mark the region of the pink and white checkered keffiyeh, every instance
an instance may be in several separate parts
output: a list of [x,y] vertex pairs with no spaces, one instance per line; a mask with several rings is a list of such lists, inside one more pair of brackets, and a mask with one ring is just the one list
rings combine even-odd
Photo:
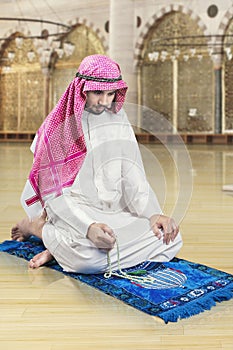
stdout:
[[29,192],[34,194],[24,199],[27,207],[31,206],[40,201],[43,208],[45,198],[49,195],[58,196],[63,193],[63,189],[72,185],[78,172],[82,165],[86,154],[86,149],[84,137],[81,124],[81,119],[86,101],[86,91],[103,90],[116,90],[115,102],[112,107],[112,112],[116,113],[121,109],[124,102],[127,88],[126,83],[122,80],[119,65],[106,56],[96,54],[96,55],[87,56],[81,63],[76,76],[67,88],[57,104],[47,117],[37,132],[37,138],[34,156],[34,160],[31,171],[29,175],[29,181],[33,191]]

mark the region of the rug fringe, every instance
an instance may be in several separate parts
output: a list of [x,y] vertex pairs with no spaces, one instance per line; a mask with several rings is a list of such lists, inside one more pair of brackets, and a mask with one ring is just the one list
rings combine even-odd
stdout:
[[189,307],[188,309],[186,305],[182,306],[179,306],[179,310],[175,311],[176,310],[171,310],[164,312],[160,313],[158,316],[162,318],[166,324],[169,322],[176,322],[181,319],[185,319],[190,317],[201,313],[207,310],[209,310],[214,306],[216,306],[216,302],[221,302],[229,300],[233,297],[233,286],[231,282],[231,285],[226,286],[221,292],[221,294],[219,294],[219,290],[215,291],[204,297],[203,296],[201,301],[196,299],[189,303]]

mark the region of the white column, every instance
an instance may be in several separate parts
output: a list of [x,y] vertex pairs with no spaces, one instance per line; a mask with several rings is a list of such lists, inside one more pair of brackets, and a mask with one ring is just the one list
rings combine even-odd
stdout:
[[219,47],[218,47],[218,51],[212,54],[212,58],[214,67],[215,79],[215,112],[214,129],[214,133],[219,134],[221,134],[223,129],[222,124],[223,126],[222,105],[222,65],[223,59],[222,54]]
[[176,130],[177,130],[178,124],[178,62],[179,61],[175,60],[173,62],[173,99],[173,116],[172,123],[175,129]]
[[128,85],[127,102],[133,103],[137,104],[137,85],[136,72],[134,72],[133,62],[134,60],[134,34],[136,26],[136,20],[134,10],[134,1],[132,0],[124,1],[126,0],[110,0],[110,20],[109,47],[109,56],[114,60],[120,65],[123,77],[127,84]]

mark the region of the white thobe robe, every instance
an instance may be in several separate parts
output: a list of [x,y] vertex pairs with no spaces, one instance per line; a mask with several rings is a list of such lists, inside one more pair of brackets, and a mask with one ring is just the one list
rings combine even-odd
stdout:
[[[45,207],[49,219],[44,226],[42,234],[43,242],[48,249],[65,271],[71,271],[85,273],[105,272],[108,268],[106,252],[97,248],[86,236],[89,226],[94,222],[104,223],[111,227],[117,237],[120,253],[120,263],[122,268],[132,266],[146,260],[167,261],[173,258],[181,247],[182,242],[179,234],[175,240],[168,245],[165,244],[155,236],[150,227],[149,219],[154,214],[162,214],[157,198],[147,180],[137,142],[134,133],[123,109],[116,114],[105,112],[99,115],[95,115],[84,111],[82,118],[82,123],[87,149],[87,154],[83,164],[71,188],[59,197],[47,199]],[[118,268],[117,255],[117,245],[109,252],[113,270]]]

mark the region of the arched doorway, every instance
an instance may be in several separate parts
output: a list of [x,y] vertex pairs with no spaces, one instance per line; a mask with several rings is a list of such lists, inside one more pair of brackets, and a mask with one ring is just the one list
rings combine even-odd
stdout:
[[94,54],[105,54],[103,46],[100,40],[94,32],[93,30],[84,25],[77,25],[68,35],[65,40],[69,41],[75,44],[75,49],[72,55],[68,57],[63,56],[61,59],[57,59],[55,63],[52,77],[51,86],[52,91],[51,96],[50,102],[52,107],[58,100],[70,82],[74,77],[80,64],[84,57]]
[[[35,49],[33,42],[30,38],[24,39],[21,48],[17,48],[15,40],[10,40],[4,49],[1,56],[1,60],[8,60],[8,53],[14,51],[15,55],[14,59],[10,64],[8,70],[6,64],[0,66],[1,71],[0,80],[0,139],[27,139],[31,140],[47,114],[54,106],[70,82],[74,77],[80,63],[85,56],[98,53],[105,54],[101,41],[93,30],[84,25],[78,25],[64,38],[64,41],[69,41],[75,44],[75,50],[71,56],[64,56],[60,59],[53,52],[49,65],[41,67],[40,59]],[[32,62],[28,61],[27,53],[34,50],[35,56]],[[19,33],[15,33],[15,36],[24,36]]]
[[15,40],[10,40],[1,58],[2,62],[8,62],[7,53],[14,52],[15,56],[13,62],[9,65],[1,65],[0,86],[0,129],[1,133],[12,133],[12,134],[20,132],[22,135],[35,132],[43,120],[44,116],[44,79],[39,62],[38,56],[36,56],[33,62],[29,63],[26,53],[33,49],[33,43],[31,39],[23,40],[22,46],[18,49],[16,46]]
[[[141,77],[141,103],[151,109],[156,111],[168,120],[179,132],[188,133],[213,132],[214,128],[214,94],[213,90],[214,84],[213,64],[207,49],[207,41],[202,30],[195,21],[186,14],[178,12],[172,12],[165,15],[154,24],[149,31],[144,43],[144,48],[142,52],[142,63],[140,71]],[[142,115],[142,127],[147,130],[152,131],[157,131],[159,126],[153,125],[153,113],[147,112],[147,115]],[[195,46],[199,50],[192,50],[191,41],[194,36],[196,37],[195,42]]]

